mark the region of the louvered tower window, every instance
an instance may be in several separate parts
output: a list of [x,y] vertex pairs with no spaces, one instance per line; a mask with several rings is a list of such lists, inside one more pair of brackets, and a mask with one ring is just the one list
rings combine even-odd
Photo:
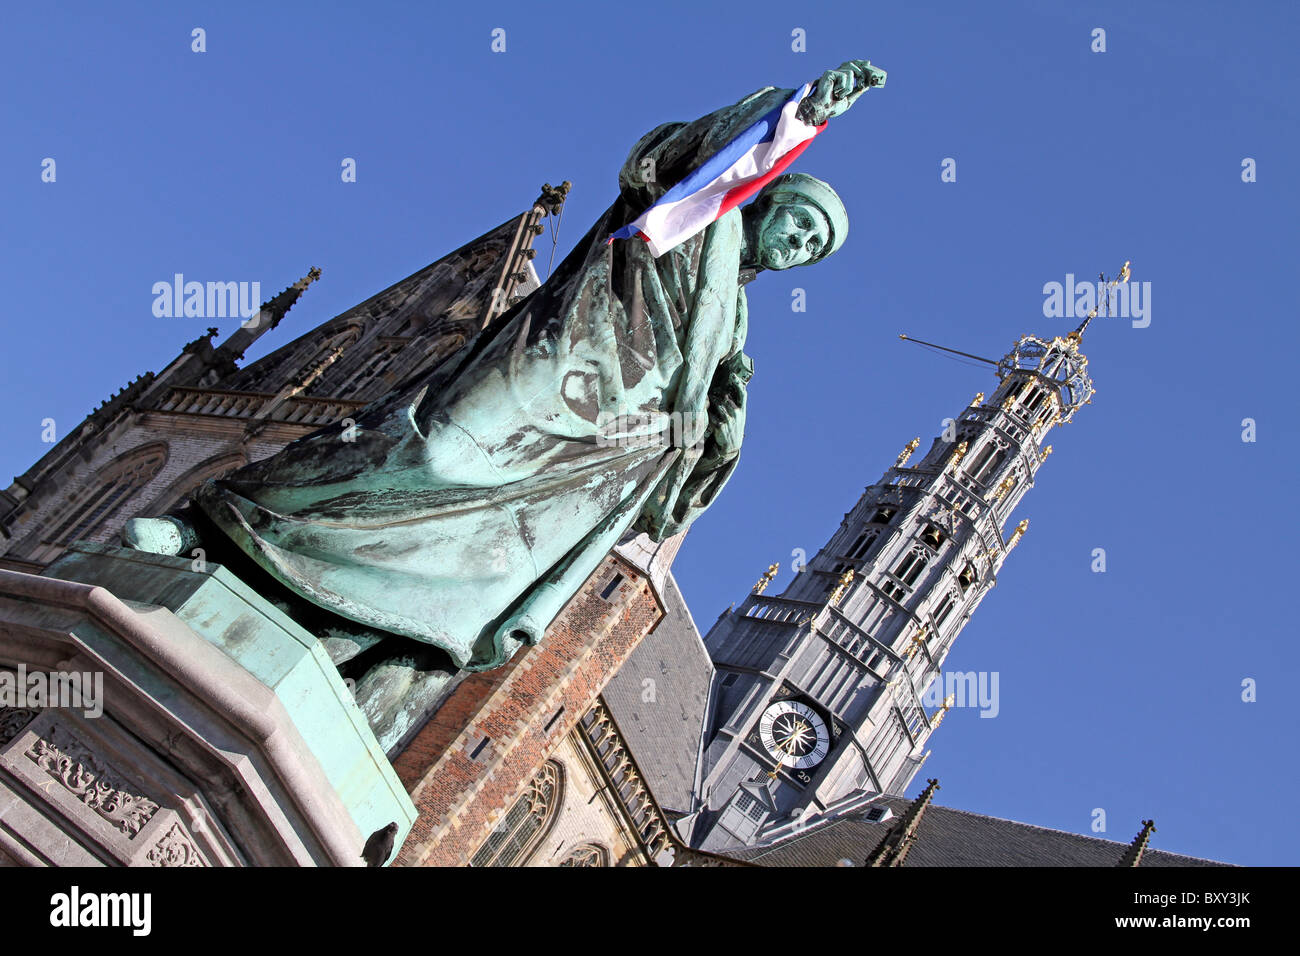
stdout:
[[927,564],[927,558],[920,554],[910,551],[899,563],[894,570],[893,575],[909,587],[914,585]]
[[979,482],[986,482],[989,476],[993,474],[1000,463],[1002,455],[997,446],[990,442],[983,446],[967,469],[967,475]]

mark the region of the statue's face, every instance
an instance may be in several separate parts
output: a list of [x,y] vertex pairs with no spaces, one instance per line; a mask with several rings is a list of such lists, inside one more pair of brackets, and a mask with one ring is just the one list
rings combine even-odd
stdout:
[[795,200],[773,203],[758,222],[756,258],[757,263],[766,269],[781,270],[809,263],[817,258],[831,238],[830,226],[825,216],[817,206]]

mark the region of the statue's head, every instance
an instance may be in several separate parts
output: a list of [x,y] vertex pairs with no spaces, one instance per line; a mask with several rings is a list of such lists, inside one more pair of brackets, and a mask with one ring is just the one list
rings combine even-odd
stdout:
[[820,179],[800,173],[779,176],[761,190],[747,211],[752,223],[752,255],[756,265],[766,269],[781,270],[820,261],[842,246],[848,230],[848,218],[844,205],[833,189]]

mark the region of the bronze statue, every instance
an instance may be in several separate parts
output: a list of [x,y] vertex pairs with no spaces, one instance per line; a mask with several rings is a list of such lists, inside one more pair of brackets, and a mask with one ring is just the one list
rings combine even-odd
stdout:
[[[331,425],[198,490],[194,504],[239,548],[297,594],[353,622],[444,648],[458,667],[476,671],[501,665],[524,644],[533,644],[606,553],[629,531],[642,530],[657,540],[686,528],[714,500],[736,465],[742,442],[750,361],[743,351],[748,320],[744,284],[759,272],[816,263],[842,246],[849,226],[844,206],[828,184],[802,173],[773,179],[747,207],[733,210],[656,258],[640,239],[605,241],[746,128],[791,97],[791,91],[767,88],[693,122],[660,125],[635,144],[619,175],[619,196],[543,285],[494,321],[474,342],[433,371],[406,383],[362,411],[352,431]],[[842,111],[885,74],[860,60],[825,73],[799,107],[801,118],[816,126]],[[124,531],[128,543],[154,551],[175,547],[185,529],[173,519],[133,519]],[[696,423],[673,441],[663,442],[670,421]]]

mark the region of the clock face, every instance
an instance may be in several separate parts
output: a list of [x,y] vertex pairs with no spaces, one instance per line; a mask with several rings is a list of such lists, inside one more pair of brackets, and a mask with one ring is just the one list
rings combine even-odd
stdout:
[[779,765],[798,770],[807,769],[818,765],[829,752],[830,740],[825,721],[810,707],[793,699],[771,703],[763,713],[759,726],[759,735],[764,748]]

